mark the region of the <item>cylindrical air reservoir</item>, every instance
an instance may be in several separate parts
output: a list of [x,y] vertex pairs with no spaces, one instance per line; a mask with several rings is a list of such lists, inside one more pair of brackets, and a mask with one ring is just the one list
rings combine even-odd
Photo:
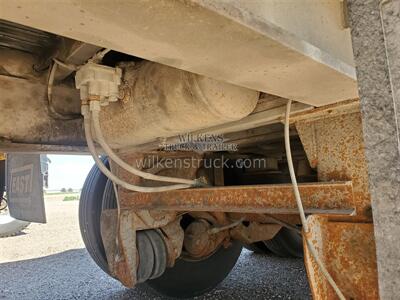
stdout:
[[121,148],[143,144],[159,138],[170,137],[221,124],[238,120],[250,114],[256,106],[259,96],[259,92],[170,67],[156,63],[146,61],[133,65],[128,63],[123,69],[123,85],[121,89],[124,95],[123,99],[102,108],[100,115],[101,127],[107,142],[114,148]]

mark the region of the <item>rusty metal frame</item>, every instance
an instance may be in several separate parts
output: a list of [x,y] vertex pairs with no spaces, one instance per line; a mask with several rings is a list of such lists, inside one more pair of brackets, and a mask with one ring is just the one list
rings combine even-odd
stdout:
[[[378,299],[378,281],[376,269],[376,264],[375,243],[372,223],[364,223],[338,222],[330,220],[326,217],[315,215],[308,217],[307,222],[311,231],[309,237],[317,251],[319,258],[323,260],[325,266],[341,290],[348,299]],[[305,263],[312,293],[314,299],[336,299],[337,296],[332,288],[325,279],[311,254],[309,253],[308,248],[304,244],[305,254]]]
[[[250,213],[289,214],[298,214],[296,203],[291,184],[278,184],[276,185],[232,186],[180,190],[157,193],[134,193],[124,190],[120,191],[120,204],[122,209],[155,209],[181,211],[216,211]],[[354,213],[353,198],[353,191],[352,182],[334,182],[303,184],[299,184],[300,192],[303,198],[305,211],[307,213],[312,213],[342,215],[350,215]]]
[[[372,220],[371,201],[368,183],[368,176],[362,132],[361,118],[358,106],[358,101],[348,102],[348,109],[341,110],[334,107],[315,110],[309,114],[301,114],[294,120],[295,125],[311,166],[317,169],[318,179],[322,181],[335,180],[351,180],[353,187],[353,197],[356,212],[354,216],[339,217],[315,215],[309,216],[307,220],[311,232],[308,237],[318,252],[319,257],[345,296],[350,299],[379,299],[375,245]],[[305,263],[314,300],[315,299],[336,299],[336,294],[320,271],[309,251],[305,249]]]
[[[275,184],[273,185],[227,186],[211,187],[169,191],[160,193],[137,193],[122,189],[118,189],[120,205],[121,209],[132,210],[153,209],[169,211],[223,212],[254,213],[264,213],[286,215],[297,215],[298,211],[291,184]],[[324,182],[300,184],[300,191],[303,198],[305,210],[308,214],[314,213],[340,215],[350,215],[354,214],[353,193],[353,187],[351,181],[337,181],[333,182]],[[113,171],[121,178],[135,184],[147,185],[156,183],[147,181],[128,173],[114,164],[110,164]],[[186,169],[168,169],[170,175],[185,178],[195,178],[198,169],[194,167]],[[156,154],[141,154],[125,154],[124,158],[128,163],[139,165],[137,162]],[[171,157],[202,157],[195,153],[185,153],[181,154],[167,153]]]
[[348,113],[334,114],[309,115],[314,118],[300,120],[295,123],[296,128],[298,132],[311,166],[317,169],[319,181],[339,181],[348,180],[352,182],[354,195],[354,203],[357,212],[357,216],[365,221],[372,221],[372,216],[371,203],[368,182],[368,174],[365,155],[360,111],[356,112],[349,110]]
[[[319,253],[321,259],[347,297],[378,299],[375,246],[373,230],[370,198],[358,100],[346,101],[344,106],[334,105],[295,115],[293,123],[295,125],[311,166],[317,169],[319,182],[299,185],[301,195],[311,231],[309,237]],[[213,213],[231,215],[237,218],[246,214],[256,221],[262,216],[281,216],[291,224],[296,224],[293,218],[297,218],[298,212],[291,184],[279,184],[279,185],[225,186],[179,190],[160,193],[135,193],[119,188],[119,197],[121,209],[125,211],[158,210],[173,212],[180,211],[195,214]],[[306,249],[304,258],[314,299],[335,298],[334,294],[326,280],[319,271],[310,253]],[[146,183],[117,168],[117,172],[122,178],[137,183]],[[195,178],[197,169],[177,170],[184,178]],[[143,159],[143,155],[128,155],[128,161]],[[272,230],[270,221],[260,220],[268,228]]]

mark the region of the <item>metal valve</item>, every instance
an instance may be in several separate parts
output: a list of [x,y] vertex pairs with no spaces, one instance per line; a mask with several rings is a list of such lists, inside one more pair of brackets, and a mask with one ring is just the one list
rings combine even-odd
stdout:
[[76,73],[75,80],[76,88],[80,90],[80,97],[82,101],[87,100],[96,100],[100,101],[100,105],[104,106],[109,104],[109,102],[114,102],[118,100],[119,90],[118,88],[121,82],[122,70],[120,69],[92,63],[88,63],[80,68]]

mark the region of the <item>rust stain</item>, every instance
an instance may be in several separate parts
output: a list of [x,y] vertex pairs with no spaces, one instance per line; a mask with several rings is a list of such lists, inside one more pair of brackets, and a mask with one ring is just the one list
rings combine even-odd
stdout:
[[[155,209],[172,210],[195,211],[215,211],[238,212],[278,213],[285,214],[289,213],[298,214],[297,207],[291,184],[279,184],[277,185],[265,185],[243,186],[223,187],[203,188],[171,191],[158,193],[133,193],[125,190],[121,190],[120,201],[122,209]],[[300,184],[299,187],[306,212],[316,212],[329,214],[331,210],[336,210],[335,214],[350,214],[353,208],[353,190],[350,182],[330,182],[326,183],[306,184]]]
[[224,231],[218,232],[214,234],[208,234],[212,227],[206,220],[200,219],[192,223],[185,229],[184,244],[185,249],[191,257],[196,258],[206,257],[214,252],[218,247],[225,240],[229,240],[229,231]]
[[[344,217],[323,216],[313,215],[308,218],[308,222],[311,229],[311,241],[332,277],[348,299],[379,299],[375,246],[371,209],[371,201],[368,184],[368,175],[363,140],[361,119],[359,110],[335,115],[330,117],[323,113],[312,119],[303,118],[296,126],[308,157],[317,161],[318,180],[323,181],[350,180],[353,185],[353,198],[356,209],[356,215]],[[319,270],[305,245],[305,262],[310,284],[314,299],[337,299],[336,295]]]
[[315,163],[317,168],[319,181],[343,181],[348,180],[353,182],[354,200],[358,220],[367,221],[371,221],[371,216],[369,209],[371,203],[368,184],[368,175],[364,149],[364,145],[360,112],[350,112],[350,113],[321,118],[317,119],[305,120],[296,123],[301,140],[304,145],[308,157]]
[[[331,275],[341,290],[348,299],[379,299],[375,246],[372,223],[359,223],[337,222],[329,220],[329,218],[315,215],[308,218],[308,223],[311,229],[310,236],[311,240],[317,251],[319,256],[325,265]],[[335,293],[320,271],[314,260],[304,244],[305,250],[305,263],[307,270],[314,299],[336,299],[337,297]]]

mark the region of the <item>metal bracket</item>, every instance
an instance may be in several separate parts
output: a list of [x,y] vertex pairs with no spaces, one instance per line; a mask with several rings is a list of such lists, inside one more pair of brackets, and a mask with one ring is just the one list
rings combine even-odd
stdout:
[[[375,243],[372,223],[354,223],[330,221],[327,217],[314,215],[307,218],[307,222],[311,231],[309,237],[317,251],[318,255],[341,290],[345,295],[347,299],[379,299],[378,290],[378,281],[376,269],[376,256]],[[305,263],[314,300],[315,299],[336,299],[336,295],[330,285],[320,271],[306,245],[304,245],[305,253]]]
[[[171,226],[167,225],[177,219],[175,212],[154,211],[142,210],[137,211],[129,210],[122,210],[119,217],[117,209],[112,209],[103,211],[101,217],[101,234],[107,258],[109,270],[111,275],[116,278],[124,285],[131,288],[137,283],[137,264],[136,231],[141,230],[166,227],[167,231]],[[168,256],[175,257],[176,253],[175,248],[167,246],[168,250],[172,249],[173,253]],[[182,242],[183,240],[183,232],[182,234]],[[181,255],[179,251],[178,256]]]

